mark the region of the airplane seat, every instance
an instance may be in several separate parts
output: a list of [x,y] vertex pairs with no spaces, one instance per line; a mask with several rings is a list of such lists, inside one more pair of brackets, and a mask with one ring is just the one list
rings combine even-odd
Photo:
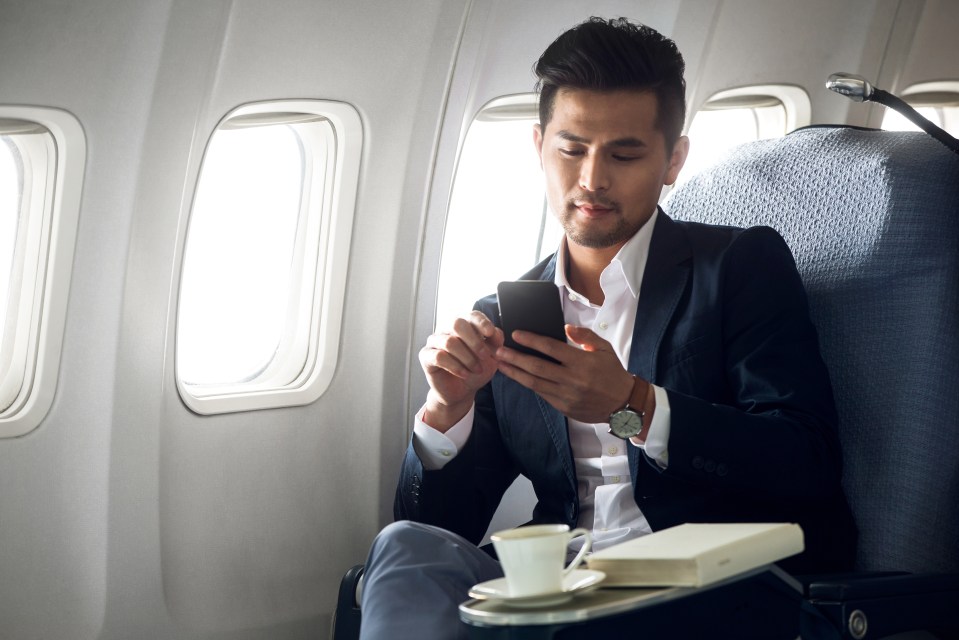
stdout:
[[876,574],[807,578],[807,599],[847,638],[872,638],[918,628],[953,636],[959,632],[954,610],[959,601],[959,288],[959,156],[923,133],[887,132],[846,127],[808,127],[781,138],[745,144],[671,193],[664,207],[674,219],[745,227],[765,224],[779,231],[791,248],[807,290],[811,312],[834,387],[844,459],[843,483],[860,532],[855,569]]
[[[883,132],[842,127],[810,127],[780,139],[748,143],[673,191],[664,207],[674,219],[740,226],[768,225],[779,231],[792,249],[807,290],[811,310],[835,392],[845,465],[843,482],[859,529],[856,574],[805,577],[807,625],[803,637],[877,638],[914,629],[926,630],[942,638],[959,635],[954,609],[959,602],[959,288],[959,157],[924,134]],[[358,575],[355,569],[344,575],[332,638],[339,640],[357,637],[359,614],[354,596]]]

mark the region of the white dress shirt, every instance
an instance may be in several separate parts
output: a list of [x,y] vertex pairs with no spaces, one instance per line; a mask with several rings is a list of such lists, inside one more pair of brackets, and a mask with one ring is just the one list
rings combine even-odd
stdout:
[[[568,419],[570,441],[576,472],[580,510],[578,525],[592,530],[595,550],[650,532],[650,526],[634,500],[626,446],[640,446],[664,469],[668,464],[667,446],[670,426],[668,397],[663,389],[654,385],[656,409],[645,443],[635,445],[608,433],[608,423],[590,424]],[[621,249],[602,273],[599,281],[605,297],[602,306],[595,305],[571,288],[567,279],[565,237],[558,248],[554,281],[560,292],[565,320],[569,324],[587,327],[610,343],[625,368],[628,360],[642,279],[646,264],[652,232],[658,213],[654,213],[650,219]],[[472,428],[474,413],[472,407],[467,416],[443,434],[422,422],[423,408],[415,416],[413,443],[414,449],[426,469],[440,469],[466,444]]]

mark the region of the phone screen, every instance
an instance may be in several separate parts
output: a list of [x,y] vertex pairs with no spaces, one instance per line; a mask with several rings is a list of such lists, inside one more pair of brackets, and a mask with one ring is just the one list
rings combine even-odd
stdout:
[[505,336],[505,345],[516,350],[541,357],[556,362],[556,360],[542,353],[515,343],[512,338],[512,331],[523,330],[553,338],[566,343],[565,323],[557,287],[552,281],[521,280],[500,282],[497,288],[498,302],[502,326]]

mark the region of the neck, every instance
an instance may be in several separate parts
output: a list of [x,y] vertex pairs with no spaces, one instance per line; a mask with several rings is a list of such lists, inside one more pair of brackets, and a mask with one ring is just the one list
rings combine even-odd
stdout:
[[567,240],[566,245],[567,255],[566,267],[568,281],[574,290],[587,297],[592,304],[602,305],[605,298],[600,282],[601,274],[625,243],[621,243],[608,248],[594,249],[577,245]]

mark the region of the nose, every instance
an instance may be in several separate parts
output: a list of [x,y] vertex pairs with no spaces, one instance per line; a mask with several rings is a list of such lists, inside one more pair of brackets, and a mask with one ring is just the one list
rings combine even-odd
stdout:
[[594,154],[588,154],[584,159],[580,168],[580,187],[586,191],[592,192],[605,190],[609,188],[610,177],[607,166],[602,157]]

